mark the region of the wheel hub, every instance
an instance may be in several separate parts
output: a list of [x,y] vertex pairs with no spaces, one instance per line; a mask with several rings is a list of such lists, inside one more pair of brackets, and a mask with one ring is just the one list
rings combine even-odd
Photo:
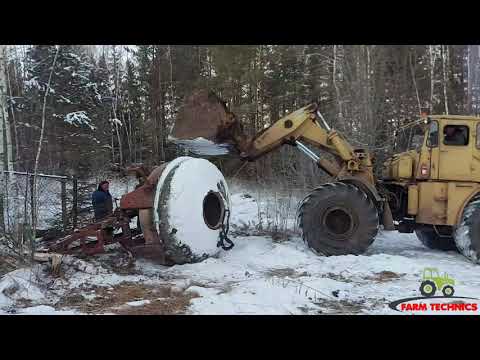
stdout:
[[210,191],[205,197],[203,201],[203,217],[206,225],[211,229],[215,230],[220,228],[223,223],[224,218],[225,214],[225,207],[222,199],[219,193],[217,192]]
[[339,207],[333,207],[327,210],[323,218],[323,225],[327,230],[329,232],[335,236],[343,236],[349,233],[353,228],[353,219],[350,213],[346,209]]

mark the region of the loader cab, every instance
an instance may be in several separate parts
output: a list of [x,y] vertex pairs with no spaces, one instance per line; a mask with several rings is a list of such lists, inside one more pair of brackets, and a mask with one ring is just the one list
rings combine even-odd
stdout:
[[425,135],[425,141],[419,156],[419,163],[417,168],[416,179],[446,180],[451,181],[480,181],[480,118],[476,117],[462,116],[442,115],[440,116],[430,116],[427,121],[428,124]]
[[401,130],[396,133],[395,140],[394,152],[398,154],[415,151],[420,151],[424,144],[425,136],[425,129],[427,124],[427,120],[422,121],[417,121],[407,125],[402,128]]
[[394,155],[384,163],[383,177],[387,179],[410,180],[430,180],[480,182],[480,117],[447,115],[432,115],[419,118],[401,127],[395,137]]
[[417,119],[399,127],[395,133],[393,155],[384,162],[382,170],[382,177],[387,180],[410,181],[415,178],[418,161],[422,154],[428,154],[426,146],[426,138],[429,124],[428,119]]

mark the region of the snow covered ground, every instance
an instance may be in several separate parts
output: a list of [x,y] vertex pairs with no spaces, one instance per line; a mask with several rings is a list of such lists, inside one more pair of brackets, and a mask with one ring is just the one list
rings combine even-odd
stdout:
[[422,272],[425,267],[437,267],[441,273],[446,272],[456,280],[455,295],[480,298],[480,266],[472,264],[457,252],[444,252],[427,249],[411,234],[381,232],[366,254],[359,256],[318,257],[308,249],[296,232],[293,217],[298,199],[289,194],[266,194],[231,185],[232,199],[231,237],[235,244],[233,249],[199,263],[169,267],[162,267],[144,260],[136,260],[133,265],[124,253],[114,246],[108,254],[82,260],[66,256],[61,276],[55,278],[49,275],[47,265],[38,265],[31,269],[20,269],[7,274],[0,280],[0,313],[11,314],[215,314],[404,314],[390,309],[388,303],[399,299],[420,296],[419,289]]

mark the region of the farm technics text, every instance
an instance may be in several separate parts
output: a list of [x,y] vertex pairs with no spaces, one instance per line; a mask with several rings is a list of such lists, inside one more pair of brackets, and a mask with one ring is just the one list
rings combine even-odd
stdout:
[[403,303],[400,307],[401,311],[428,311],[426,310],[435,311],[471,311],[473,312],[478,311],[478,303],[435,303],[427,304],[423,303],[419,304],[415,304]]

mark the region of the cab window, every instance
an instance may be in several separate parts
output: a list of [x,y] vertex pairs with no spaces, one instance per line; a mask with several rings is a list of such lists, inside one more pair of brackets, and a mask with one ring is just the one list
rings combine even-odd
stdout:
[[433,120],[430,124],[427,140],[427,146],[433,148],[431,147],[436,147],[438,146],[438,142],[439,126],[437,121]]
[[444,127],[443,134],[443,141],[444,145],[459,146],[464,146],[468,145],[469,140],[469,127],[462,125],[448,125]]
[[394,148],[396,152],[403,152],[411,150],[419,150],[423,145],[425,137],[425,128],[424,124],[416,124],[398,132],[395,139],[395,146]]

